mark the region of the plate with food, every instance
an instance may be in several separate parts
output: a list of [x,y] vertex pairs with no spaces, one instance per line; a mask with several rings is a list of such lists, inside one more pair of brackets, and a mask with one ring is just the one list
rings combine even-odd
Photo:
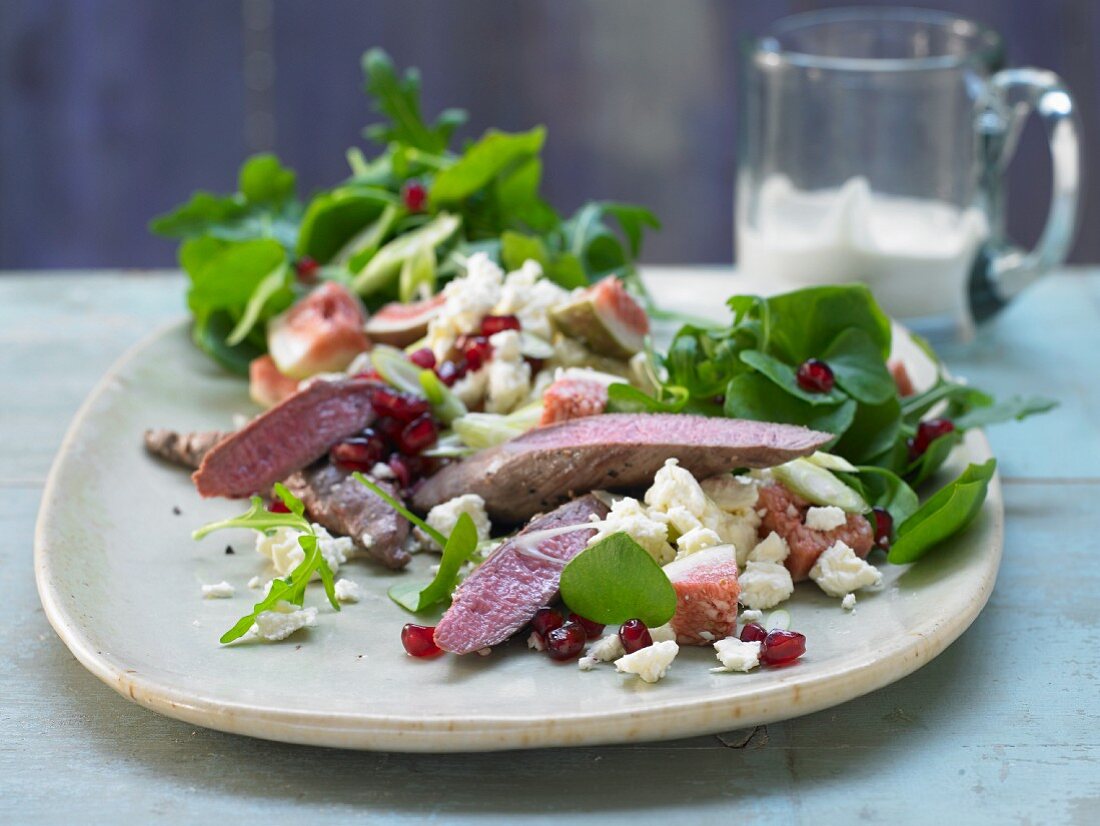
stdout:
[[[160,713],[216,729],[290,742],[366,749],[464,751],[663,739],[785,719],[852,699],[912,672],[948,646],[977,616],[993,588],[1002,549],[1003,513],[994,460],[980,428],[1049,408],[1042,398],[995,399],[945,373],[928,346],[894,326],[861,286],[820,287],[782,294],[684,297],[668,279],[649,292],[632,264],[653,216],[638,207],[598,201],[563,219],[537,196],[543,131],[487,134],[460,152],[450,150],[453,114],[430,123],[421,118],[414,75],[398,75],[382,53],[364,57],[369,89],[383,101],[382,154],[369,161],[353,150],[349,180],[299,206],[292,173],[268,155],[247,161],[234,195],[200,194],[153,226],[180,239],[192,318],[160,332],[128,353],[101,382],[74,421],[50,475],[36,535],[36,576],[47,617],[80,662],[119,693]],[[715,277],[714,296],[741,281]]]

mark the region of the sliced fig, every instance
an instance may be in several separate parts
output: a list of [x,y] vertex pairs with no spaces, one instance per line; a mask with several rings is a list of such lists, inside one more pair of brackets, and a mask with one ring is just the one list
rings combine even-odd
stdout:
[[253,360],[249,367],[249,393],[252,400],[261,407],[268,408],[277,404],[297,391],[299,384],[298,380],[286,376],[279,371],[270,355],[264,355]]
[[641,350],[649,330],[649,320],[644,310],[627,291],[618,278],[609,277],[582,292],[573,300],[552,310],[551,317],[556,326],[566,335],[584,342],[594,353],[622,359],[628,358]]
[[446,300],[444,295],[440,294],[431,298],[417,302],[407,303],[396,302],[385,305],[370,317],[366,324],[366,332],[372,340],[396,347],[405,347],[422,338],[426,335],[429,323],[438,315]]
[[359,301],[345,286],[327,281],[287,311],[268,322],[268,348],[275,365],[282,374],[293,379],[302,379],[323,372],[343,371],[356,356],[370,348],[370,341],[364,331],[365,314]]

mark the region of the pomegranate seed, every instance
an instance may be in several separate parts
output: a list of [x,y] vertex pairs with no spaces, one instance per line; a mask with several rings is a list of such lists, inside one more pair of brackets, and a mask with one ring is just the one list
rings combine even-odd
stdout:
[[298,279],[304,283],[311,284],[316,282],[320,268],[320,266],[315,260],[310,257],[302,257],[295,262],[295,269]]
[[909,455],[910,461],[914,461],[922,456],[927,450],[931,443],[938,438],[954,431],[955,427],[951,420],[943,418],[936,418],[920,422],[917,429],[916,435],[908,440]]
[[384,387],[373,388],[371,398],[374,409],[382,416],[391,417],[403,423],[408,423],[427,413],[431,409],[427,400],[419,398]]
[[330,459],[333,463],[346,466],[354,465],[356,470],[368,470],[384,458],[386,451],[386,444],[380,435],[369,429],[361,436],[350,438],[332,447],[329,452]]
[[760,661],[768,665],[776,666],[789,664],[800,657],[805,653],[805,636],[797,632],[780,629],[774,629],[766,634],[760,653]]
[[406,208],[413,213],[418,213],[424,211],[427,201],[428,193],[426,188],[420,181],[414,180],[410,180],[405,183],[402,188],[401,193],[402,200]]
[[421,368],[431,370],[436,366],[436,359],[433,351],[429,348],[420,348],[409,355],[409,360]]
[[564,623],[563,617],[556,611],[549,607],[542,607],[537,610],[530,623],[531,629],[545,639],[548,633],[553,630],[561,627]]
[[575,613],[570,613],[569,618],[570,622],[575,622],[581,625],[584,629],[589,640],[595,639],[601,636],[606,626],[587,619]]
[[492,358],[492,347],[486,338],[480,337],[475,337],[468,340],[463,353],[468,370],[475,371],[479,369]]
[[404,454],[417,455],[437,441],[437,426],[430,415],[425,414],[407,425],[396,439],[399,448]]
[[587,640],[587,635],[584,628],[579,623],[567,622],[560,627],[552,630],[546,636],[547,652],[552,659],[561,661],[572,659],[581,653]]
[[417,625],[409,623],[403,627],[401,633],[401,642],[406,652],[411,656],[419,658],[429,657],[441,654],[442,650],[434,643],[434,627]]
[[874,536],[875,545],[887,551],[891,544],[893,532],[893,519],[890,513],[886,510],[879,507],[873,508]]
[[408,489],[424,474],[424,466],[420,457],[395,454],[389,458],[387,464],[394,473],[402,488]]
[[769,633],[759,623],[750,623],[743,626],[740,636],[740,640],[744,642],[751,642],[756,641],[763,642]]
[[620,640],[626,653],[629,654],[650,646],[654,643],[648,628],[640,619],[630,619],[620,627],[619,634]]
[[483,318],[480,327],[481,336],[487,337],[506,330],[513,330],[520,331],[521,325],[517,317],[513,315],[488,315]]
[[799,367],[796,375],[799,386],[808,393],[828,393],[834,388],[835,379],[832,369],[823,361],[816,359],[809,359]]
[[466,374],[465,366],[451,361],[445,361],[436,368],[436,375],[446,386],[451,387]]
[[280,500],[274,500],[267,506],[267,510],[272,513],[289,513],[291,512],[288,506]]

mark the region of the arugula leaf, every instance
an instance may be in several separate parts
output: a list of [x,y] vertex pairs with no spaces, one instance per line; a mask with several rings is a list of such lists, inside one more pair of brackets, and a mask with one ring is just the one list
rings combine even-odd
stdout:
[[192,537],[197,540],[221,529],[242,528],[265,532],[285,526],[301,533],[297,541],[305,553],[302,561],[286,578],[274,580],[267,596],[253,606],[252,612],[242,617],[219,639],[223,645],[242,637],[249,631],[260,613],[274,608],[283,600],[299,606],[303,605],[306,586],[316,573],[320,578],[327,597],[335,610],[342,610],[335,596],[333,573],[322,553],[312,525],[304,514],[304,505],[283,484],[276,484],[274,488],[276,494],[290,510],[290,513],[275,513],[267,510],[262,499],[257,496],[252,497],[250,507],[247,512],[239,516],[207,524],[194,531]]
[[409,522],[420,529],[429,536],[441,547],[445,547],[448,541],[446,537],[410,511],[396,499],[382,488],[367,478],[360,472],[356,470],[352,475],[356,480],[382,499]]
[[238,189],[246,201],[255,204],[281,205],[295,196],[296,175],[294,171],[282,166],[275,155],[265,153],[253,156],[246,161],[239,172]]
[[936,493],[918,509],[897,529],[896,538],[888,554],[888,561],[895,564],[911,563],[945,540],[967,527],[979,513],[987,494],[989,483],[996,469],[996,460],[992,459],[981,465],[971,464],[959,477]]
[[448,600],[458,582],[460,569],[465,563],[475,556],[478,550],[478,538],[476,526],[468,514],[461,513],[455,527],[444,545],[437,574],[431,582],[425,585],[421,584],[400,582],[392,586],[388,591],[389,596],[401,606],[414,613],[422,611],[434,605]]
[[465,121],[465,113],[460,110],[445,110],[431,127],[426,124],[420,110],[420,74],[414,69],[407,69],[403,77],[399,76],[393,62],[383,50],[375,48],[363,54],[362,66],[366,80],[366,90],[375,100],[375,110],[389,117],[390,123],[367,128],[368,136],[381,142],[395,141],[427,152],[438,153],[444,151],[455,128]]
[[834,406],[843,403],[847,397],[835,387],[826,393],[811,393],[803,390],[798,383],[795,369],[779,359],[756,350],[745,350],[740,353],[740,360],[753,368],[762,375],[769,379],[786,392],[814,406],[821,405]]
[[451,166],[439,172],[431,186],[430,197],[433,203],[446,204],[462,200],[483,188],[494,178],[514,165],[540,153],[545,139],[546,127],[540,126],[523,133],[506,133],[493,129],[488,130],[483,137],[469,148],[460,159]]
[[647,552],[625,533],[619,531],[587,548],[569,562],[562,570],[560,584],[562,599],[571,610],[592,621],[605,624],[620,623],[632,618],[639,618],[650,627],[656,627],[669,621],[675,612],[677,604],[676,592],[666,574]]
[[1040,396],[1017,396],[983,405],[974,405],[967,412],[954,416],[952,420],[958,430],[966,430],[1014,420],[1021,420],[1029,416],[1046,412],[1058,406],[1058,401]]
[[856,415],[857,403],[850,398],[839,405],[828,407],[811,405],[787,393],[763,375],[753,372],[740,375],[730,381],[726,389],[724,408],[725,415],[731,418],[741,418],[759,421],[797,424],[821,431],[841,435],[850,427]]
[[833,371],[837,384],[858,401],[873,405],[883,404],[897,397],[897,387],[883,359],[879,348],[864,329],[850,328],[840,333],[821,357]]
[[172,211],[152,219],[149,225],[150,231],[160,236],[185,239],[203,235],[215,227],[236,225],[248,212],[248,207],[243,201],[232,196],[219,196],[200,190],[194,193],[189,201]]

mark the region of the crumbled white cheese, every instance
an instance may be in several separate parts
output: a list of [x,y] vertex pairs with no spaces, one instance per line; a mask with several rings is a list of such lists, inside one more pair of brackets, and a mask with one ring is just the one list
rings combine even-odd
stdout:
[[759,665],[759,657],[762,645],[760,641],[742,641],[734,636],[714,642],[713,646],[716,652],[717,659],[721,662],[722,667],[710,669],[715,672],[746,672]]
[[835,597],[843,597],[861,588],[881,585],[882,573],[857,556],[852,548],[843,542],[838,541],[819,556],[809,575],[821,588],[825,593]]
[[247,586],[250,589],[258,589],[263,585],[263,581],[259,575],[254,576],[248,581]]
[[[302,533],[288,527],[280,527],[266,535],[262,533],[257,536],[256,551],[270,559],[277,573],[285,576],[294,570],[305,558],[305,553],[298,541]],[[333,572],[337,571],[354,550],[354,543],[349,537],[334,537],[322,526],[314,524],[313,527],[321,553]]]
[[528,638],[527,643],[529,649],[532,649],[540,652],[546,650],[546,645],[545,640],[540,633],[532,631]]
[[486,391],[485,411],[492,413],[509,413],[526,400],[531,389],[531,368],[522,355],[522,344],[519,332],[514,330],[505,330],[492,335],[489,340],[494,352],[488,366],[488,381]]
[[762,623],[764,617],[762,611],[756,610],[748,609],[742,611],[740,615],[740,620],[744,626],[745,625],[755,623],[759,624]]
[[615,533],[624,532],[642,547],[661,565],[669,562],[675,557],[675,552],[668,541],[668,526],[662,518],[663,514],[657,514],[658,518],[654,518],[638,500],[627,496],[614,502],[609,512],[595,535],[588,541],[589,546]]
[[833,506],[825,507],[810,507],[806,513],[804,525],[809,529],[826,532],[834,530],[846,524],[847,520],[847,515],[841,508]]
[[647,683],[655,683],[666,675],[679,650],[678,644],[673,641],[654,642],[654,643],[631,654],[627,654],[615,661],[616,669],[622,673],[635,674]]
[[748,556],[748,561],[783,563],[791,553],[788,543],[773,530],[765,539],[756,544]]
[[849,593],[842,599],[841,607],[845,610],[852,612],[854,612],[856,608],[856,597],[854,593]]
[[735,476],[728,474],[714,477],[703,480],[700,484],[703,491],[718,507],[729,512],[735,512],[755,507],[758,499],[758,486],[756,480],[749,476]]
[[484,365],[475,371],[469,371],[457,381],[451,389],[454,394],[468,407],[475,407],[479,405],[484,397],[488,387],[489,377],[489,365]]
[[551,338],[553,329],[549,314],[553,308],[570,300],[570,292],[543,277],[542,267],[535,260],[527,260],[520,269],[510,273],[505,277],[500,300],[493,312],[499,315],[516,315],[524,331],[547,340]]
[[486,511],[484,498],[476,494],[463,494],[431,508],[426,518],[427,524],[445,536],[449,536],[456,526],[459,518],[462,514],[468,515],[474,523],[479,541],[490,539],[491,523]]
[[503,272],[485,253],[476,253],[468,259],[465,275],[452,280],[442,289],[445,300],[437,315],[430,321],[427,337],[427,344],[439,359],[446,358],[459,335],[472,333],[478,330],[484,316],[491,313],[500,301],[502,293]]
[[359,584],[353,581],[342,578],[335,582],[334,589],[336,598],[339,602],[352,603],[356,603],[360,601],[361,597],[361,590]]
[[368,532],[363,532],[359,538],[359,542],[364,549],[368,549],[372,547],[374,543],[374,537]]
[[676,640],[676,633],[669,623],[664,625],[649,629],[651,637],[654,643],[668,641],[672,641]]
[[261,638],[273,641],[282,640],[304,627],[312,627],[316,625],[317,608],[313,607],[301,608],[281,600],[275,607],[258,615],[252,630]]
[[715,531],[723,544],[733,544],[740,554],[748,552],[755,543],[759,518],[751,507],[737,513],[728,513],[717,506],[704,492],[699,483],[689,471],[678,466],[678,461],[671,457],[655,475],[653,484],[645,495],[645,501],[651,511],[666,514],[672,527],[680,536],[700,527]]
[[203,599],[231,598],[235,592],[235,588],[225,580],[215,584],[202,584],[201,589]]
[[390,466],[381,462],[377,462],[373,466],[370,471],[369,475],[377,480],[393,480],[397,476]]
[[789,598],[793,592],[794,586],[790,573],[784,565],[774,562],[749,561],[739,577],[741,589],[738,602],[751,609],[769,609]]
[[723,544],[721,539],[716,532],[708,528],[698,526],[677,538],[678,559],[700,551]]
[[591,645],[584,656],[578,662],[578,667],[582,670],[587,671],[591,670],[598,664],[602,662],[611,662],[622,657],[625,653],[618,633],[613,633],[600,639]]

